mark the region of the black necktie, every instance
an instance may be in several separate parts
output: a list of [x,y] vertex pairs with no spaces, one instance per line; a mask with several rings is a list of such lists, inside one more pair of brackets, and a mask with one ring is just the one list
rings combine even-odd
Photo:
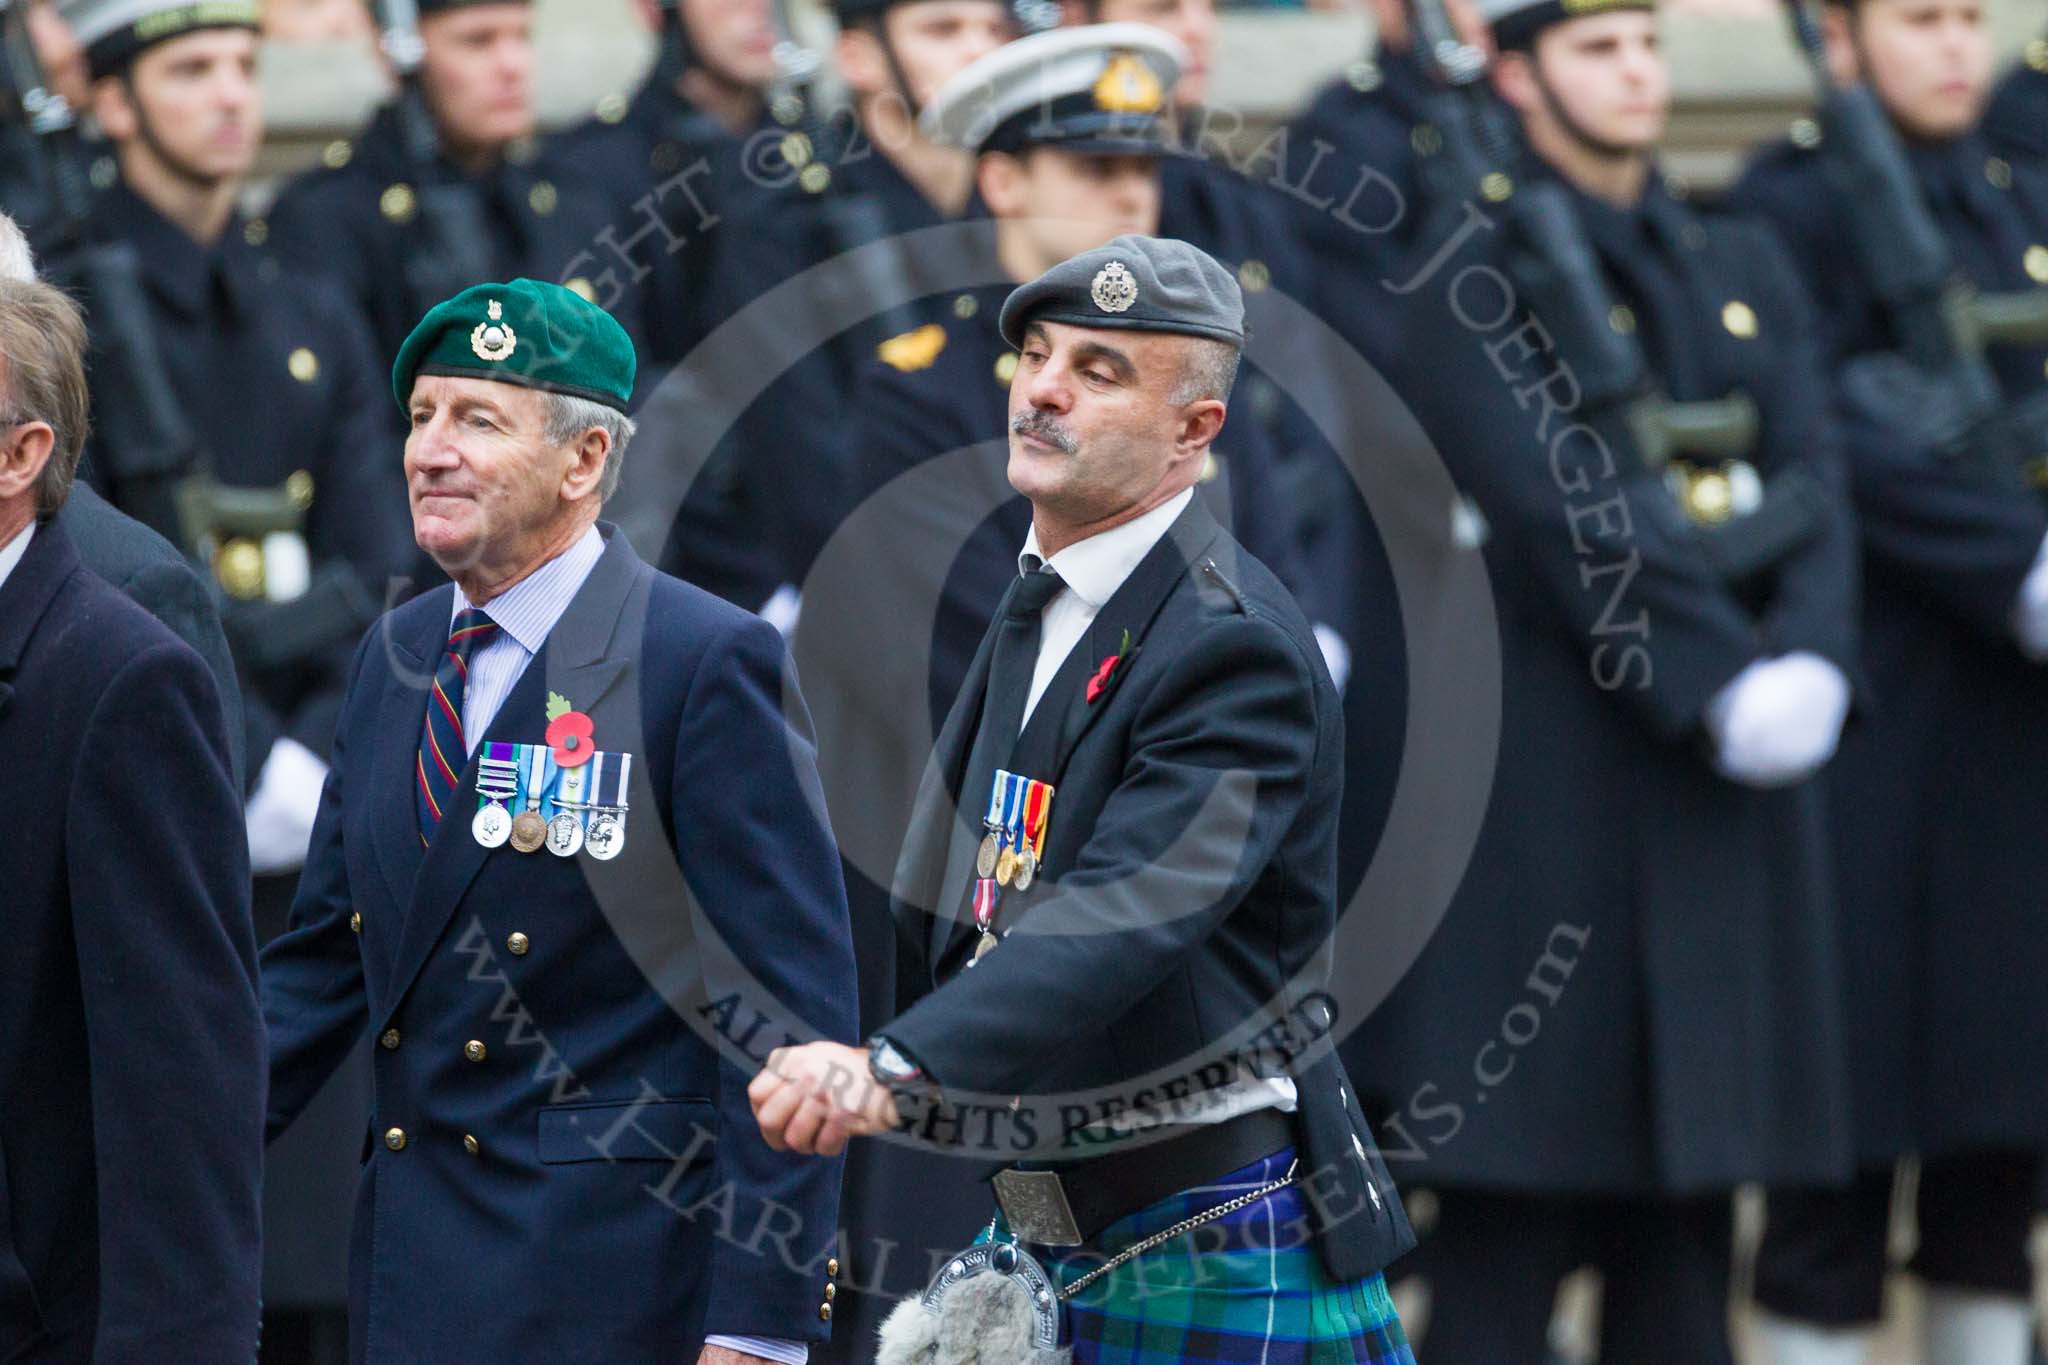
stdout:
[[1007,764],[1018,737],[1039,650],[1042,610],[1065,584],[1054,571],[1043,567],[1014,578],[998,614],[997,634],[979,722],[958,800],[962,827],[955,830],[940,894],[950,903],[973,890],[970,881],[975,849],[984,832],[979,825],[990,797],[996,771]]

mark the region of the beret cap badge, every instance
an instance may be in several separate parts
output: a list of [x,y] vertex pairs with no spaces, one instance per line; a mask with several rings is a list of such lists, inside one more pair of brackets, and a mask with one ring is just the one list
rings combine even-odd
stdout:
[[518,339],[513,328],[503,322],[503,307],[499,300],[490,300],[488,307],[489,321],[477,325],[471,333],[471,348],[480,359],[493,363],[505,361],[514,353]]
[[1136,279],[1122,261],[1111,261],[1096,274],[1091,285],[1091,298],[1103,312],[1118,314],[1125,312],[1136,303],[1138,292]]

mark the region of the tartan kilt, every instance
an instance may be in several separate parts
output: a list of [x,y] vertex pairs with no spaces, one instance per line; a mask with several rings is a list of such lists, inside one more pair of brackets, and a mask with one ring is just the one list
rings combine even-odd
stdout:
[[[1166,1362],[1262,1362],[1273,1365],[1416,1365],[1381,1274],[1347,1285],[1332,1280],[1316,1251],[1309,1206],[1299,1187],[1289,1187],[1154,1248],[1092,1283],[1066,1302],[1062,1338],[1072,1345],[1074,1365],[1162,1365]],[[1063,1288],[1138,1241],[1284,1177],[1295,1159],[1289,1148],[1223,1177],[1210,1185],[1178,1194],[1112,1224],[1087,1248],[1031,1250]]]

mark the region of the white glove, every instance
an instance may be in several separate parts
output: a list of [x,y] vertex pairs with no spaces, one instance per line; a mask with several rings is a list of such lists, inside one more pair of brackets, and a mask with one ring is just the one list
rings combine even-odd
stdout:
[[329,766],[306,747],[287,737],[275,741],[263,764],[255,790],[244,811],[253,873],[261,876],[293,872],[304,865]]
[[2022,652],[2034,662],[2048,662],[2048,540],[2044,544],[2022,586],[2014,611],[2014,627]]
[[1347,641],[1332,627],[1322,623],[1314,623],[1312,629],[1315,639],[1337,690],[1341,694],[1346,686],[1352,663],[1352,653]]
[[792,584],[784,583],[778,587],[768,600],[759,608],[757,614],[769,622],[787,639],[794,635],[800,617],[801,599],[799,590]]
[[1713,699],[1707,710],[1706,725],[1716,745],[1715,767],[1725,777],[1748,786],[1766,788],[1793,785],[1809,777],[1834,756],[1850,702],[1850,688],[1841,671],[1825,659],[1806,651],[1751,663]]

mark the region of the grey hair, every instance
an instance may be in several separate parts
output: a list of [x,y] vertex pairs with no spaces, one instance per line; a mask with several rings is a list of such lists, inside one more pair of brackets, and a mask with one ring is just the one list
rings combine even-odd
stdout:
[[637,422],[618,409],[585,398],[554,392],[544,392],[544,437],[550,444],[561,445],[575,441],[591,428],[603,428],[610,438],[610,448],[597,490],[600,506],[612,496],[619,482],[625,450],[637,430]]
[[1192,338],[1184,352],[1181,372],[1167,400],[1177,406],[1207,399],[1226,400],[1234,386],[1240,363],[1241,349],[1227,341],[1207,338]]
[[32,283],[38,275],[32,247],[11,216],[0,212],[0,280],[21,283]]
[[89,428],[90,405],[85,369],[87,333],[81,308],[64,292],[44,282],[0,279],[0,420],[9,426],[42,421],[54,432],[53,448],[36,484],[36,515],[40,521],[54,516],[68,498]]

